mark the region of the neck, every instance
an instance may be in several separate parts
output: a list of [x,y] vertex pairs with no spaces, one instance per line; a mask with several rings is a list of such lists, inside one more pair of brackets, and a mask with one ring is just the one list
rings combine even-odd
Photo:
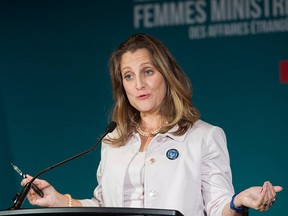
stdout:
[[158,114],[156,115],[149,115],[141,114],[141,120],[139,124],[142,130],[147,131],[147,132],[155,130],[160,128],[164,125],[164,121],[162,116]]
[[166,124],[162,116],[158,115],[149,116],[145,115],[141,115],[141,120],[139,124],[136,128],[137,131],[141,136],[150,137],[156,136],[161,130],[164,125]]

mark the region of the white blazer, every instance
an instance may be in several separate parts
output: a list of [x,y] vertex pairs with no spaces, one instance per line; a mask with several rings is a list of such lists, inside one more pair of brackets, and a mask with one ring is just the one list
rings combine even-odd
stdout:
[[[186,216],[221,216],[223,207],[229,203],[234,192],[232,184],[232,178],[225,134],[221,128],[214,126],[199,119],[183,136],[175,136],[170,133],[178,128],[175,127],[165,134],[159,134],[153,138],[146,152],[146,161],[144,167],[144,208],[174,209],[179,211]],[[94,191],[94,197],[91,199],[80,200],[83,206],[123,207],[123,189],[125,173],[129,163],[140,147],[140,137],[136,132],[125,146],[117,148],[102,142],[101,161],[97,173],[98,185]],[[173,151],[171,158],[167,153]]]

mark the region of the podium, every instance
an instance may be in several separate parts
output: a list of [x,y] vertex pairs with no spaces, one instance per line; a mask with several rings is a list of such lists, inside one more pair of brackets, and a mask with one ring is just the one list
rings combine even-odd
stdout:
[[0,211],[0,216],[103,216],[158,216],[184,216],[178,211],[174,210],[162,209],[140,208],[129,208],[107,207],[65,207],[63,208],[44,208],[26,209],[8,210]]

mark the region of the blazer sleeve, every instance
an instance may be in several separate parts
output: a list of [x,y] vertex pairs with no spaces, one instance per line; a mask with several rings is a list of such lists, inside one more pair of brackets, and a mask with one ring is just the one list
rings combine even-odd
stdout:
[[103,161],[103,157],[105,146],[107,144],[102,143],[101,154],[101,160],[97,170],[97,177],[98,185],[95,189],[93,195],[94,196],[90,199],[85,199],[79,200],[81,203],[83,207],[102,207],[104,206],[103,202],[102,189],[102,169],[103,169],[102,165]]
[[202,177],[202,189],[203,197],[206,208],[207,215],[222,215],[222,211],[225,205],[230,202],[231,198],[234,193],[234,189],[232,183],[232,172],[231,172],[229,155],[227,147],[226,136],[223,130],[219,127],[213,126],[208,130],[207,135],[204,139],[204,144],[202,147],[202,169],[201,173]]

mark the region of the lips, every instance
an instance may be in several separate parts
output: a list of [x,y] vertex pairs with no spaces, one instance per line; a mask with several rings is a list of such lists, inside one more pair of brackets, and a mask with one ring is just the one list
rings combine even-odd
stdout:
[[143,94],[138,96],[137,95],[137,99],[142,100],[147,99],[149,96],[149,94]]

